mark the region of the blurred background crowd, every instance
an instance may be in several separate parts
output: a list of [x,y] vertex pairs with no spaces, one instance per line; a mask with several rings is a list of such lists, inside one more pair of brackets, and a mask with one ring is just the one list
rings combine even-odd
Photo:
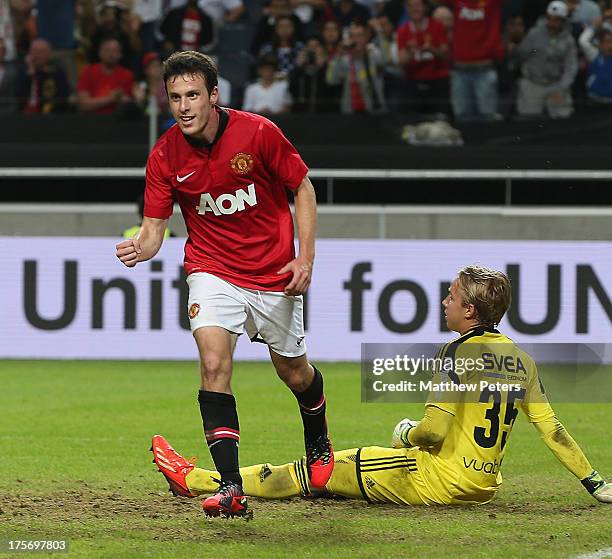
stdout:
[[492,121],[548,117],[565,118],[583,110],[612,107],[612,0],[270,0],[266,2],[255,0],[0,0],[0,111],[32,113],[75,111],[115,114],[145,114],[153,108],[167,117],[168,106],[161,76],[163,59],[176,50],[199,50],[213,56],[220,70],[220,104],[269,115],[291,112],[344,113],[399,113],[459,121]]

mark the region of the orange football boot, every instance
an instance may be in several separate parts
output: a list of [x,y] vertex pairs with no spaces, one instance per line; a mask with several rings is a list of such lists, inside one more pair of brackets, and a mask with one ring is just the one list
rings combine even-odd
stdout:
[[154,435],[152,439],[152,444],[150,449],[153,453],[154,457],[153,462],[158,466],[158,470],[164,475],[169,485],[170,490],[175,496],[192,497],[197,497],[188,489],[185,479],[186,475],[194,469],[195,465],[187,460],[173,449],[165,438],[160,435]]

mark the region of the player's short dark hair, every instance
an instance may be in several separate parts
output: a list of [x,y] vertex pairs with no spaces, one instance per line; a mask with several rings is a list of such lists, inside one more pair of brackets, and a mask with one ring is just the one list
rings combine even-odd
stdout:
[[183,51],[181,52],[175,52],[166,59],[163,65],[163,75],[164,83],[167,84],[169,79],[183,75],[201,75],[204,79],[209,95],[212,91],[212,89],[218,85],[218,75],[216,66],[210,57],[197,51]]

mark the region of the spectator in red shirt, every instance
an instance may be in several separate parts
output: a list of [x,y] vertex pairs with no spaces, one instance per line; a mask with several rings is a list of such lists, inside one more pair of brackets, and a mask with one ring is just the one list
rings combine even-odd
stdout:
[[102,114],[112,113],[121,105],[130,101],[134,83],[134,77],[131,71],[119,65],[122,55],[121,45],[115,38],[107,38],[101,42],[99,50],[100,62],[86,66],[82,71],[77,87],[79,107],[81,111],[94,112]]
[[397,38],[399,64],[404,70],[408,79],[408,101],[416,110],[427,113],[446,112],[447,108],[449,92],[449,66],[448,62],[449,46],[444,26],[427,15],[423,0],[407,0],[407,6],[410,20],[399,28]]
[[498,106],[498,77],[496,69],[496,62],[502,59],[504,54],[501,33],[501,12],[503,0],[449,0],[454,7],[454,25],[453,48],[454,69],[451,74],[451,102],[456,119],[465,121],[470,120],[496,120],[500,118],[497,112]]

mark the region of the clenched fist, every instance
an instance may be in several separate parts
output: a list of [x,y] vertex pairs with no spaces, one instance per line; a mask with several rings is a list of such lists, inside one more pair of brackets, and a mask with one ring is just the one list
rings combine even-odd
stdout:
[[138,257],[142,251],[139,241],[136,239],[128,239],[116,245],[116,256],[126,267],[133,267],[139,262]]

